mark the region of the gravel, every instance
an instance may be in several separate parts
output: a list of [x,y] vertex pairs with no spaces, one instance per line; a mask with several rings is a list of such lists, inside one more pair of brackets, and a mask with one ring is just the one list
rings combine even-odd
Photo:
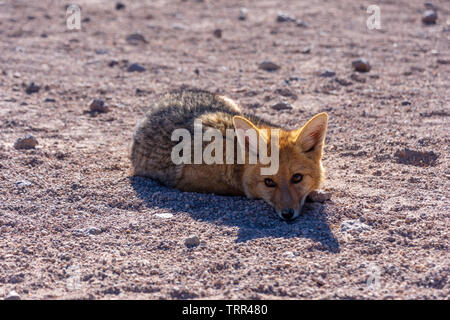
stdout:
[[248,9],[246,8],[241,8],[239,14],[238,19],[242,21],[247,20],[248,13]]
[[17,139],[15,143],[14,144],[14,148],[19,149],[33,149],[38,145],[38,141],[37,140],[34,136],[31,135],[27,135],[27,136]]
[[278,13],[276,21],[280,23],[287,22],[294,22],[296,21],[295,17],[293,17],[285,13]]
[[31,94],[36,93],[40,91],[40,86],[39,86],[33,82],[31,82],[26,88],[25,90],[27,94]]
[[437,12],[434,10],[426,10],[423,15],[422,20],[423,23],[427,25],[429,25],[436,24],[437,18]]
[[271,106],[271,108],[278,111],[285,110],[289,110],[293,108],[291,104],[289,102],[285,101],[281,101]]
[[320,76],[325,78],[334,77],[336,74],[336,72],[328,70],[326,70],[322,72],[321,71]]
[[355,231],[359,233],[360,232],[369,231],[370,229],[371,228],[367,225],[363,223],[358,220],[346,220],[341,223],[341,231],[344,232]]
[[263,60],[259,65],[259,69],[271,72],[271,71],[275,71],[281,68],[280,67],[280,66],[271,61],[267,60]]
[[142,72],[146,71],[146,68],[140,65],[141,64],[134,63],[130,65],[129,65],[127,69],[128,72]]
[[102,230],[96,227],[85,227],[87,228],[80,229],[76,229],[72,231],[72,234],[75,236],[80,236],[78,237],[93,235],[98,235],[102,233]]
[[352,64],[354,70],[360,72],[369,72],[371,69],[371,67],[368,61],[367,60],[363,58],[359,58],[359,59],[353,61]]
[[191,235],[184,240],[184,244],[189,247],[191,247],[198,246],[200,243],[200,241],[197,235]]
[[148,43],[148,42],[142,34],[138,33],[134,33],[127,35],[126,40],[128,44],[135,45],[143,44]]
[[[448,83],[450,64],[437,63],[437,59],[448,60],[445,26],[423,27],[420,22],[423,0],[393,0],[381,16],[389,30],[366,30],[366,12],[352,0],[299,2],[285,1],[281,9],[278,1],[220,1],[198,4],[187,1],[166,1],[163,5],[141,0],[125,2],[126,10],[114,10],[115,0],[106,12],[103,2],[91,1],[82,14],[91,16],[90,22],[82,22],[82,31],[55,29],[55,19],[38,18],[37,12],[60,18],[63,9],[55,1],[43,0],[27,5],[6,0],[2,6],[2,35],[0,119],[0,298],[15,290],[22,299],[380,299],[449,299],[449,217]],[[301,216],[291,222],[282,221],[265,201],[216,195],[182,192],[143,178],[131,176],[128,152],[134,127],[160,95],[183,84],[224,94],[238,101],[243,110],[289,129],[296,129],[318,112],[328,112],[329,120],[323,163],[326,173],[323,188],[332,194],[332,200],[305,203]],[[90,98],[100,98],[113,107],[105,116],[92,117],[84,114]],[[277,10],[308,19],[311,28],[297,28],[294,23],[276,23]],[[40,147],[25,150],[13,148],[16,140],[31,134],[39,140]],[[350,61],[365,56],[374,67],[369,73],[353,72]],[[278,111],[270,108],[282,98],[283,87],[294,94],[285,97],[294,108]],[[125,36],[138,30],[149,42],[138,46],[127,44]],[[333,78],[319,77],[317,72],[329,69],[352,84],[344,86]],[[282,67],[275,72],[259,71],[258,64],[264,58]],[[142,74],[126,72],[129,63],[142,61],[148,69]],[[21,84],[32,80],[42,86],[41,91],[28,95]],[[226,31],[226,41],[216,41],[211,32],[219,27]],[[246,6],[250,15],[245,22],[237,20],[238,8]],[[196,247],[186,247],[183,240],[196,234],[200,242]],[[21,189],[15,183],[26,179],[34,184]],[[84,228],[95,227],[102,233],[86,235]],[[108,51],[108,56],[94,54],[99,47]],[[58,103],[43,103],[44,98],[53,97]],[[172,28],[174,22],[186,26],[183,30]],[[309,54],[300,53],[305,46],[313,48]],[[170,219],[156,216],[165,213],[174,215]],[[24,21],[23,17],[33,15],[37,19]],[[211,10],[198,10],[211,4]],[[400,106],[407,99],[412,105]]]
[[32,183],[30,181],[26,180],[20,180],[16,182],[16,186],[20,187],[21,188],[22,188],[32,185]]
[[106,106],[104,101],[100,99],[92,99],[89,104],[89,108],[90,112],[97,113],[105,113],[109,111],[109,110],[108,106]]
[[21,298],[19,294],[16,291],[12,290],[14,291],[10,291],[6,297],[5,296],[4,300],[21,300]]
[[159,213],[154,215],[156,216],[156,217],[164,219],[169,219],[173,217],[173,214],[169,213]]
[[215,29],[213,33],[213,35],[217,38],[222,38],[222,29]]

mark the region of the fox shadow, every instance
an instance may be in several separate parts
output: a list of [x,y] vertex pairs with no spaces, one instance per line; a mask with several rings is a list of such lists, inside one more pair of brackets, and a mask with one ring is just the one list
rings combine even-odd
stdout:
[[162,209],[168,212],[184,212],[190,215],[193,219],[210,223],[238,227],[238,232],[236,242],[245,242],[258,238],[309,238],[318,244],[313,247],[319,250],[323,250],[335,253],[340,252],[339,242],[332,232],[327,222],[327,205],[316,203],[305,203],[302,215],[292,222],[288,222],[281,220],[272,208],[262,200],[252,200],[242,197],[218,196],[220,195],[184,192],[166,187],[153,180],[140,177],[130,177],[130,183],[137,195],[144,203],[145,207]]

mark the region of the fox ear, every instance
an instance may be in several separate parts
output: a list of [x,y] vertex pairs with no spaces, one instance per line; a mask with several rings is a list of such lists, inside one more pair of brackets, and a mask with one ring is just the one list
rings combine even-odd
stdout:
[[300,146],[303,152],[308,153],[308,152],[322,150],[326,134],[328,121],[328,117],[327,113],[321,113],[316,115],[307,122],[302,128],[298,130],[298,135],[296,141]]
[[257,154],[258,147],[258,137],[262,139],[267,143],[267,139],[263,133],[249,120],[243,117],[239,116],[233,116],[233,123],[238,141],[240,145],[244,148],[248,145],[249,146],[249,150]]

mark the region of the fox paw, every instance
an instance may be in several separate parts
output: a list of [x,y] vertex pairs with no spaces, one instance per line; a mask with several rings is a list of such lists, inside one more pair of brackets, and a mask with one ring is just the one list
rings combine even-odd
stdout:
[[329,191],[323,190],[314,190],[309,193],[308,198],[310,201],[317,202],[324,202],[331,199],[331,194]]

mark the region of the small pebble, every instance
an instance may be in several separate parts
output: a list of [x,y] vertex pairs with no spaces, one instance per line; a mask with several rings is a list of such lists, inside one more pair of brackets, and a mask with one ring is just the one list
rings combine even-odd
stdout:
[[45,97],[44,102],[51,103],[57,102],[56,101],[56,100],[52,98],[46,98]]
[[125,9],[125,5],[123,3],[119,2],[117,2],[115,8],[117,10],[121,10]]
[[220,38],[222,37],[222,30],[220,29],[215,29],[213,33],[215,37]]
[[369,72],[371,68],[369,62],[365,59],[363,57],[352,62],[352,65],[355,71],[362,72]]
[[15,291],[13,290],[8,293],[8,295],[3,299],[6,300],[21,300],[21,299],[20,295]]
[[31,82],[27,87],[25,91],[26,91],[27,94],[30,94],[39,92],[40,88],[41,87],[37,85],[33,82]]
[[188,237],[184,240],[185,245],[189,247],[198,246],[200,244],[200,240],[199,240],[198,236],[194,235],[192,235]]
[[14,145],[14,148],[17,149],[31,149],[35,148],[38,143],[37,139],[35,138],[31,135],[27,135],[26,137],[17,139]]
[[169,213],[159,213],[154,215],[156,216],[156,217],[164,219],[168,219],[173,217],[173,214]]
[[290,16],[284,13],[278,13],[277,18],[277,22],[281,23],[286,22],[294,22],[296,21],[295,17]]
[[293,252],[291,251],[288,251],[284,252],[284,255],[289,258],[295,258],[295,256]]
[[242,8],[241,7],[240,12],[238,19],[242,21],[246,20],[247,18],[248,11],[247,8]]
[[312,190],[314,191],[310,192],[308,196],[310,200],[314,201],[315,202],[324,202],[331,199],[331,194],[329,191],[321,190]]
[[100,229],[96,227],[88,227],[84,229],[84,231],[86,234],[93,235],[97,235],[102,233],[101,229]]
[[102,233],[102,230],[98,228],[94,227],[86,227],[88,228],[80,229],[76,229],[72,231],[72,234],[75,236],[84,236],[93,235],[97,235]]
[[103,100],[98,99],[94,99],[90,101],[89,106],[90,112],[92,112],[105,113],[109,111],[109,109],[105,104]]
[[127,70],[129,72],[143,72],[147,70],[142,66],[136,63],[134,63],[130,65]]
[[317,277],[314,277],[313,275],[312,280],[318,284],[320,286],[321,286],[325,285],[325,281]]
[[126,40],[129,44],[134,45],[138,45],[141,43],[148,43],[144,36],[138,33],[132,33],[134,34],[129,34],[126,38]]
[[417,216],[413,214],[407,214],[405,218],[405,222],[408,223],[412,223],[417,221],[418,220],[418,216]]
[[341,230],[342,232],[353,231],[359,232],[368,231],[371,229],[369,226],[363,223],[358,220],[346,220],[341,223]]
[[296,26],[301,27],[307,27],[307,25],[303,20],[299,19],[296,21]]
[[95,50],[96,54],[102,55],[103,54],[107,54],[110,52],[106,49],[97,49]]
[[307,54],[311,53],[311,48],[308,47],[301,50],[302,55],[303,54]]
[[20,180],[16,182],[16,186],[20,187],[21,188],[29,186],[32,184],[30,181],[26,180]]
[[436,23],[437,19],[437,12],[434,10],[426,10],[424,13],[422,18],[422,22],[426,25],[431,25]]
[[382,171],[381,170],[377,170],[373,172],[372,175],[375,176],[382,176]]
[[337,74],[334,71],[326,70],[319,75],[322,77],[333,77]]
[[295,76],[291,76],[289,79],[289,81],[302,81],[307,79],[303,78],[302,78],[298,76],[293,75]]
[[285,101],[281,101],[273,105],[271,108],[278,111],[285,110],[289,110],[293,108],[289,102]]
[[260,69],[271,72],[271,71],[275,71],[281,68],[279,66],[271,61],[265,60],[259,64],[259,69]]

